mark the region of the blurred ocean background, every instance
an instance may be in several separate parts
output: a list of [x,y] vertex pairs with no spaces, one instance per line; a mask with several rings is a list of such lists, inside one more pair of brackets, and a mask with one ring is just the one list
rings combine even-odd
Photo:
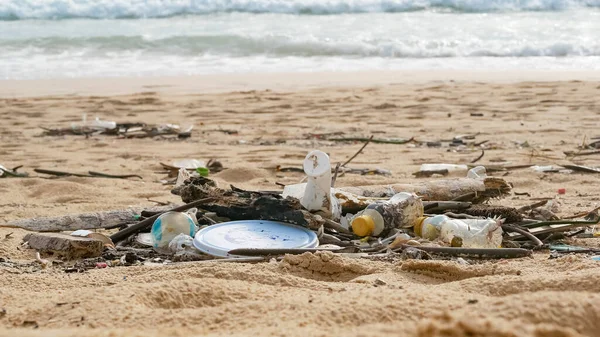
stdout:
[[22,79],[139,76],[170,76],[221,73],[374,70],[396,69],[409,70],[456,69],[509,70],[600,70],[600,0],[0,0],[0,79]]

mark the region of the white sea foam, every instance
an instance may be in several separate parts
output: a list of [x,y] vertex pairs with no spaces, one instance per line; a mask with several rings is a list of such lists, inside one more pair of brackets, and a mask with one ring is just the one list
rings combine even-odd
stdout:
[[207,14],[221,12],[312,14],[372,13],[379,12],[405,12],[434,9],[464,12],[527,11],[557,11],[576,8],[600,8],[600,0],[226,0],[65,0],[1,0],[0,5],[0,19],[5,20],[30,19],[95,18],[99,19],[110,18],[149,18],[182,15]]
[[[307,15],[236,13],[218,13],[199,16],[193,15],[148,19],[138,19],[0,20],[0,79],[71,77],[172,75],[232,72],[403,69],[600,69],[600,10],[587,8],[562,11],[543,11],[476,13],[425,11],[394,13],[367,13],[336,15]],[[108,3],[115,5],[134,2],[97,0],[107,6],[95,14],[112,12]],[[79,14],[89,10],[85,2],[72,0],[69,5],[80,4]],[[147,6],[164,4],[170,1],[144,1]],[[181,6],[201,3],[189,0],[178,2]],[[221,3],[234,4],[242,0],[228,0]],[[6,0],[0,0],[0,9],[6,7]],[[45,0],[49,6],[59,0]],[[462,1],[473,5],[480,1]],[[486,0],[490,3],[508,3],[499,1]],[[262,0],[272,5],[280,2]],[[287,0],[298,4],[301,0]],[[247,0],[246,5],[256,0]],[[34,0],[23,0],[24,4]]]

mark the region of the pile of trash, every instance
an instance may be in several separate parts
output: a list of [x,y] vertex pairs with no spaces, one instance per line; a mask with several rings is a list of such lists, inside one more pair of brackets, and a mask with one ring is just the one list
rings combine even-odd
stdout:
[[[225,262],[252,262],[308,252],[327,251],[355,258],[380,259],[495,259],[528,257],[535,250],[550,249],[553,257],[567,253],[599,254],[600,250],[564,245],[565,239],[575,236],[593,237],[600,218],[595,210],[579,215],[580,219],[558,219],[553,213],[554,202],[548,200],[520,208],[489,205],[486,201],[505,197],[511,193],[511,185],[502,178],[487,175],[485,166],[431,165],[423,167],[421,172],[437,173],[460,172],[461,178],[435,179],[408,184],[375,185],[335,188],[335,181],[339,168],[332,168],[329,156],[324,152],[316,150],[309,153],[303,161],[303,170],[306,175],[305,183],[284,186],[283,191],[246,191],[233,186],[223,188],[203,174],[206,163],[194,161],[179,162],[165,168],[178,176],[172,193],[180,196],[185,204],[172,208],[163,206],[149,210],[130,210],[80,214],[53,218],[30,219],[14,221],[7,225],[35,231],[24,238],[25,245],[41,254],[37,259],[44,266],[51,264],[40,256],[52,256],[75,262],[64,266],[65,272],[77,272],[89,269],[140,264],[207,260]],[[103,229],[105,233],[114,228],[121,228],[110,236],[90,230]]]
[[43,136],[85,135],[87,137],[93,135],[108,135],[117,136],[121,138],[151,138],[158,137],[167,138],[171,136],[180,139],[185,139],[190,137],[194,126],[190,124],[186,125],[171,124],[149,125],[143,122],[136,122],[118,123],[114,121],[102,120],[98,117],[88,121],[87,114],[83,114],[81,123],[72,123],[70,127],[62,128],[51,128],[41,127],[44,131]]

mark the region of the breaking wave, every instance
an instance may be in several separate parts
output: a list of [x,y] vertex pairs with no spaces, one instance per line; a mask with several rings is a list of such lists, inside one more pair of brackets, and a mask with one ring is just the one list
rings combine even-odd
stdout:
[[159,0],[150,1],[146,0],[1,0],[0,5],[0,20],[86,18],[103,19],[126,18],[152,18],[234,12],[327,15],[353,13],[407,12],[429,10],[461,12],[548,11],[558,11],[579,8],[600,8],[600,0]]
[[57,54],[72,51],[84,51],[90,56],[101,56],[115,52],[129,52],[186,56],[219,55],[231,57],[263,56],[270,57],[284,57],[288,56],[301,57],[336,56],[345,57],[420,58],[469,57],[555,57],[578,56],[600,56],[600,42],[594,45],[581,45],[559,42],[552,43],[548,42],[535,45],[523,45],[514,41],[508,41],[504,44],[490,41],[480,41],[476,43],[439,40],[423,42],[418,40],[389,41],[353,40],[335,42],[310,39],[294,39],[289,37],[263,36],[257,37],[230,35],[208,35],[206,36],[174,36],[157,39],[151,39],[141,36],[115,36],[67,38],[63,37],[51,37],[20,40],[0,40],[5,52],[23,50],[27,49],[36,54]]

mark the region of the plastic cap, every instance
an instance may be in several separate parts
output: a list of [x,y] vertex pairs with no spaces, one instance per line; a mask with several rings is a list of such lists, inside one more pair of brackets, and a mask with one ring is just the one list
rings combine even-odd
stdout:
[[416,219],[415,224],[413,229],[415,233],[417,236],[422,237],[422,227],[424,220],[428,217],[420,217]]
[[372,234],[375,228],[375,223],[372,217],[367,215],[362,215],[353,219],[351,224],[353,232],[357,235],[362,237],[367,236]]

